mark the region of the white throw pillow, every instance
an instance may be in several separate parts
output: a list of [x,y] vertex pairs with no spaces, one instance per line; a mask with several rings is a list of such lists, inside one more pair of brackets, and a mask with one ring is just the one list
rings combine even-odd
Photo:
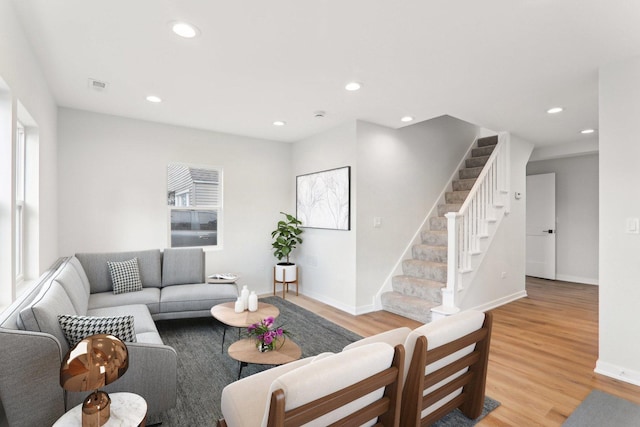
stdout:
[[115,336],[124,342],[136,342],[134,322],[134,317],[131,315],[108,317],[98,317],[71,315],[58,315],[58,322],[59,322],[70,348],[72,348],[81,340],[89,336],[99,334],[107,334]]
[[142,283],[140,277],[138,262],[137,257],[130,260],[121,262],[109,261],[107,262],[111,276],[113,285],[113,293],[116,294],[138,291],[142,291]]

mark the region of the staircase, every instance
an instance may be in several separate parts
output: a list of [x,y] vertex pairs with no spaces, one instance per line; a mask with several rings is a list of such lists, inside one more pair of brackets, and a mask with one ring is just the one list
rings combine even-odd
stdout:
[[403,274],[392,278],[392,291],[383,293],[381,299],[383,309],[428,324],[432,319],[432,308],[442,306],[442,289],[447,286],[448,238],[447,219],[444,215],[448,212],[457,212],[465,201],[498,142],[498,136],[477,139],[477,148],[472,148],[471,157],[466,159],[464,167],[458,171],[458,178],[452,182],[452,191],[447,191],[445,195],[445,203],[437,206],[437,216],[429,218],[428,229],[421,231],[421,243],[412,246],[412,258],[402,261],[402,270]]

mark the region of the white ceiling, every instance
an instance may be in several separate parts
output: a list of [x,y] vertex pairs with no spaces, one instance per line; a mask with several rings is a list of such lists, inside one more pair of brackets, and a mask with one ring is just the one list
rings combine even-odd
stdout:
[[[14,6],[59,106],[281,141],[297,141],[351,120],[360,119],[395,128],[401,127],[400,116],[411,115],[419,121],[446,114],[495,130],[505,130],[540,146],[598,139],[597,135],[581,136],[580,129],[598,126],[598,68],[604,64],[640,54],[640,0],[298,0],[252,0],[230,1],[206,0],[13,0]],[[184,20],[196,25],[202,33],[195,39],[182,39],[170,32],[169,21]],[[89,88],[88,77],[109,82],[108,90],[99,92]],[[364,84],[359,92],[345,92],[344,85],[353,79]],[[565,112],[550,117],[545,111],[552,106],[564,106]],[[165,101],[153,105],[144,98],[155,93]],[[273,120],[286,120],[287,126],[273,127]],[[327,111],[324,119],[313,117],[316,110]]]

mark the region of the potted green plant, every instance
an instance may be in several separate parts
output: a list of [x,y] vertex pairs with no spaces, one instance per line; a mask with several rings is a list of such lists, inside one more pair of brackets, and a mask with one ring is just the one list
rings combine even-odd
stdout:
[[297,271],[295,263],[290,262],[290,256],[292,252],[303,240],[299,236],[303,231],[300,227],[302,223],[294,216],[283,212],[279,212],[287,219],[278,221],[277,228],[270,234],[274,240],[272,244],[275,256],[280,262],[276,265],[275,276],[275,280],[279,282],[292,282],[297,280]]

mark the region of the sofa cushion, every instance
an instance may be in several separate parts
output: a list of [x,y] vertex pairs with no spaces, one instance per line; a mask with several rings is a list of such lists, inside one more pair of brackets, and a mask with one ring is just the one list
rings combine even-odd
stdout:
[[64,289],[69,297],[75,309],[76,313],[81,315],[85,314],[88,307],[89,291],[77,269],[72,263],[71,260],[66,260],[56,273],[54,280],[60,284]]
[[[436,348],[470,333],[482,327],[485,317],[484,313],[479,311],[470,310],[447,317],[435,320],[413,330],[408,336],[405,342],[405,354],[407,358],[411,358],[414,352],[417,338],[423,335],[428,339],[428,350]],[[437,362],[427,366],[426,373],[432,372],[473,351],[475,346],[471,345]],[[405,373],[404,378],[406,378],[409,363],[405,363]]]
[[143,251],[120,252],[110,253],[78,253],[76,256],[82,265],[87,276],[91,287],[91,293],[113,291],[112,281],[106,261],[124,261],[129,260],[135,257],[138,258],[139,271],[143,287],[161,287],[161,255],[160,250],[145,250]]
[[74,255],[68,259],[68,265],[72,266],[76,271],[88,295],[90,292],[90,284],[87,276],[82,265],[78,259]]
[[68,350],[67,342],[63,332],[58,322],[57,315],[62,313],[73,314],[77,314],[71,300],[64,289],[61,284],[55,281],[51,281],[43,286],[40,292],[31,305],[21,310],[20,315],[24,326],[26,330],[47,333],[52,335],[60,342],[61,348],[61,355],[65,355]]
[[[471,333],[481,328],[484,322],[485,314],[479,311],[470,310],[433,321],[413,330],[408,336],[405,342],[405,361],[404,377],[406,381],[410,364],[408,359],[413,357],[418,336],[426,336],[428,345],[428,351],[434,349]],[[425,374],[430,374],[470,354],[475,349],[475,343],[464,348],[437,361],[426,365]],[[450,401],[462,393],[462,387],[447,395],[422,411],[421,417],[425,417]],[[442,380],[448,382],[465,374],[468,368],[465,368]],[[425,396],[440,387],[441,383],[430,386],[424,392]]]
[[285,373],[306,365],[313,361],[315,357],[308,357],[303,359],[269,369],[231,383],[223,389],[221,397],[221,411],[228,426],[259,426],[263,416],[264,409],[271,396],[266,393],[272,382],[281,375]]
[[158,332],[145,332],[136,335],[137,341],[139,343],[147,344],[162,345],[164,344]]
[[141,334],[149,332],[153,332],[158,333],[156,326],[146,306],[141,304],[133,304],[131,305],[127,305],[88,310],[88,316],[104,317],[109,316],[117,316],[132,315],[134,318],[135,334]]
[[137,258],[132,258],[134,259],[119,262],[117,261],[108,261],[107,263],[112,281],[113,285],[113,293],[118,294],[138,291],[142,290],[142,284],[139,271]]
[[200,248],[168,248],[163,251],[162,270],[162,286],[200,283],[204,283],[204,251]]
[[179,286],[169,286],[162,289],[160,299],[160,311],[161,313],[209,310],[215,305],[224,302],[235,300],[238,296],[236,284],[188,284]]
[[137,304],[145,304],[150,312],[154,314],[159,312],[160,292],[160,288],[150,287],[152,288],[144,288],[140,291],[121,294],[115,294],[110,291],[91,294],[89,297],[88,306],[88,311],[99,308]]
[[[285,394],[285,410],[288,411],[347,387],[385,370],[392,365],[394,354],[394,348],[385,343],[373,343],[322,358],[312,363],[281,375],[273,381],[268,392],[268,396],[278,389],[282,389]],[[354,412],[366,406],[383,395],[384,388],[380,388],[364,397],[350,403],[314,420],[310,425],[319,426],[329,425]],[[266,426],[271,402],[267,402],[263,411],[262,426]],[[376,420],[372,420],[363,425],[374,425]]]
[[[73,290],[71,287],[64,283],[65,278],[61,277],[62,270],[56,278],[63,286],[72,300],[78,314],[85,314],[87,309],[88,300],[90,293],[90,285],[87,276],[78,259],[74,257],[70,257],[68,260],[64,269],[64,273],[69,275],[67,276],[73,280]],[[80,282],[82,289],[78,289],[76,279]]]
[[134,318],[132,315],[104,317],[65,315],[58,315],[58,320],[63,331],[70,348],[72,348],[80,341],[89,336],[99,334],[107,334],[112,335],[125,342],[136,342],[136,338],[134,324]]

